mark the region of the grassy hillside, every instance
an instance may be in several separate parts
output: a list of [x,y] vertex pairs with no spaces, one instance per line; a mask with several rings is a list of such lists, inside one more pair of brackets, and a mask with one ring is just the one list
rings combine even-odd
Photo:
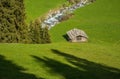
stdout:
[[43,15],[49,11],[49,10],[59,6],[62,6],[60,5],[66,1],[67,0],[49,0],[51,1],[45,0],[25,0],[26,11],[27,15],[27,22],[29,22]]
[[71,43],[73,44],[67,43],[55,43],[51,44],[37,45],[11,44],[1,44],[0,47],[0,78],[10,79],[39,79],[36,77],[39,77],[41,79],[85,79],[119,79],[120,77],[120,58],[120,50],[118,45],[110,46],[112,45],[100,44],[92,44],[90,43],[84,44]]
[[[88,5],[82,8],[75,11],[75,15],[70,19],[59,24],[50,30],[50,35],[51,33],[53,43],[49,44],[0,44],[0,79],[120,79],[120,36],[119,38],[120,30],[120,9],[119,11],[120,5],[119,6],[120,0],[97,0],[96,2],[90,5]],[[48,0],[39,0],[35,2],[33,1],[30,2],[27,0],[26,1],[26,5],[29,21],[32,20],[40,15],[44,14],[44,12],[46,13],[49,9],[61,4],[63,2],[61,1],[55,0],[51,0],[51,3],[47,3]],[[87,43],[70,43],[66,41],[63,37],[63,35],[69,30],[73,28],[79,28],[85,30],[89,37],[89,42]],[[39,10],[35,9],[40,5],[38,4],[41,3],[40,6],[44,8],[39,8]],[[45,4],[48,4],[52,7],[44,7]]]
[[112,1],[106,0],[96,0],[96,2],[87,6],[83,8],[79,9],[75,12],[75,16],[71,18],[71,19],[60,24],[55,27],[50,31],[51,33],[51,34],[53,41],[57,42],[64,41],[65,41],[63,37],[61,36],[63,35],[69,30],[74,28],[78,28],[82,29],[86,31],[89,37],[89,40],[93,42],[101,41],[106,42],[115,42],[113,43],[118,42],[120,42],[120,36],[119,38],[120,30],[120,9],[119,11],[120,7],[119,3],[120,1],[118,0],[110,0]]

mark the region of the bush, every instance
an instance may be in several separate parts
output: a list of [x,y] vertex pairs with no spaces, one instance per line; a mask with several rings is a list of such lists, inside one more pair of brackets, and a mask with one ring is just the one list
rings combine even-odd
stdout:
[[65,21],[71,18],[74,14],[72,13],[68,13],[70,14],[65,14],[61,19],[60,21]]

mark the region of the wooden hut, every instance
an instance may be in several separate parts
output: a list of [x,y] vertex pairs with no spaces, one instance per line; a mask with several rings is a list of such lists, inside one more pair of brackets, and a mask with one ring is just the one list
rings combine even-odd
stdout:
[[67,32],[68,38],[70,42],[87,42],[88,41],[88,37],[86,33],[82,30],[76,29],[77,28],[73,29]]

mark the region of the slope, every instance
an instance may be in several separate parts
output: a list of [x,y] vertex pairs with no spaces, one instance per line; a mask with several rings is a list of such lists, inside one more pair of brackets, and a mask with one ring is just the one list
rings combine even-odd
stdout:
[[[53,43],[49,44],[0,44],[0,78],[3,79],[120,79],[120,40],[119,42],[120,38],[119,36],[120,32],[119,28],[120,24],[119,20],[120,16],[119,8],[120,8],[119,4],[120,0],[97,0],[96,2],[90,5],[84,7],[75,11],[75,15],[70,19],[59,24],[50,30],[50,31],[52,38]],[[78,28],[82,29],[86,31],[89,37],[89,42],[87,43],[70,43],[66,41],[63,37],[63,35],[69,30],[73,28]],[[45,14],[44,13],[43,11],[39,11],[35,12],[37,7],[35,7],[37,2],[32,2],[35,8],[34,9],[30,8],[30,6],[26,5],[27,9],[29,7],[29,12],[31,12],[31,16],[29,13],[29,18],[33,16],[35,17],[28,20],[32,20],[41,14]],[[51,4],[55,2],[58,3],[56,0],[52,0]],[[46,0],[39,0],[40,2],[42,1],[46,4]],[[47,7],[43,7],[42,9],[46,8]],[[38,14],[34,14],[38,12],[39,12]],[[47,13],[47,8],[46,11]]]
[[50,30],[53,42],[63,42],[67,41],[63,38],[64,33],[65,35],[67,31],[74,28],[78,28],[82,29],[86,31],[89,37],[89,41],[92,42],[99,42],[97,41],[102,42],[102,41],[104,42],[108,42],[108,43],[112,42],[116,43],[114,42],[120,42],[120,36],[119,38],[120,30],[119,28],[120,24],[120,12],[119,8],[120,8],[119,2],[120,2],[119,0],[110,0],[112,1],[106,0],[96,0],[96,2],[92,4],[86,6],[82,8],[77,10],[76,12],[75,10],[75,14],[74,17],[73,17],[67,21],[60,23],[62,24],[55,25],[57,26],[51,29],[53,30]]
[[59,6],[67,0],[49,0],[51,1],[45,0],[34,0],[36,1],[32,0],[25,0],[26,11],[27,15],[27,22],[29,22],[43,15],[49,11],[49,10]]

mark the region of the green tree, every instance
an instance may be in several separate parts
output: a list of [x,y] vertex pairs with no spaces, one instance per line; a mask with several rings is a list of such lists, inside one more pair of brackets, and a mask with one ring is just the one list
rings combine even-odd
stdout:
[[31,43],[35,43],[39,44],[50,43],[51,41],[50,40],[50,36],[48,32],[48,28],[47,27],[45,28],[41,28],[41,25],[39,20],[37,19],[33,22],[31,22],[29,28],[30,28],[29,35],[29,36],[31,39],[32,40]]
[[42,28],[41,28],[39,20],[35,20],[34,22],[31,22],[29,28],[30,28],[29,35],[30,39],[31,37],[31,43],[35,43],[40,44],[41,42],[41,32]]
[[28,28],[26,24],[25,23],[25,11],[24,4],[23,0],[0,0],[0,42],[3,43],[25,43],[29,42],[28,35]]
[[44,29],[43,27],[42,37],[42,41],[43,39],[42,43],[51,43],[49,32],[47,27],[46,27]]

